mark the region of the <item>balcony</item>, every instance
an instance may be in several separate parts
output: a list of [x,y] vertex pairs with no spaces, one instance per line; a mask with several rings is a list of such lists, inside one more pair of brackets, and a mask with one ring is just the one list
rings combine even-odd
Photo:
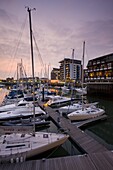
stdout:
[[108,66],[108,69],[113,69],[113,67],[112,66]]
[[100,64],[100,61],[97,61],[97,64]]

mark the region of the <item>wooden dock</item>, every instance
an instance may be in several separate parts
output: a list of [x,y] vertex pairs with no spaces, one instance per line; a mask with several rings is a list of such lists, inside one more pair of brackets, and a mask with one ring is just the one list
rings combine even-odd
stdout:
[[16,163],[10,164],[12,163],[1,164],[0,166],[0,170],[65,170],[102,170],[113,170],[113,153],[110,151],[105,151],[107,152],[94,153],[85,155],[77,156],[73,156],[57,158],[46,159],[38,160],[28,161],[21,163]]
[[[112,170],[113,168],[113,152],[110,151],[103,145],[87,134],[79,128],[74,124],[71,123],[69,119],[64,118],[64,117],[59,115],[59,113],[54,111],[52,108],[48,107],[46,108],[45,109],[46,113],[49,114],[49,115],[55,124],[64,131],[69,134],[71,140],[76,144],[82,149],[84,154],[83,155],[79,155],[63,157],[47,159],[36,160],[23,162],[24,163],[16,163],[10,164],[12,163],[2,164],[0,165],[0,169],[5,170],[52,170],[78,170],[105,170],[107,169]],[[39,101],[39,105],[43,108],[43,103]],[[58,123],[58,119],[59,117],[60,121]]]
[[101,116],[91,119],[83,121],[76,123],[74,124],[79,128],[83,128],[93,124],[107,119],[107,115],[101,115]]

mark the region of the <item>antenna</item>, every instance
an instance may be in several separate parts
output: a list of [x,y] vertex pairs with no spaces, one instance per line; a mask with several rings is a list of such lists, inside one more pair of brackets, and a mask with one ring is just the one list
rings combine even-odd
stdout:
[[24,7],[27,8],[27,11],[31,10],[30,11],[32,10],[36,10],[36,8],[33,8],[31,9],[27,6]]

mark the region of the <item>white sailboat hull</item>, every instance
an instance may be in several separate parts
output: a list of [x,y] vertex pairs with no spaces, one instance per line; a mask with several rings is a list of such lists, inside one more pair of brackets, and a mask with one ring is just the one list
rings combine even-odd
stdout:
[[43,104],[46,106],[55,107],[59,107],[63,105],[64,104],[71,102],[71,98],[60,96],[52,96],[47,103]]
[[[36,132],[34,136],[26,134],[25,137],[21,137],[21,134],[18,134],[4,135],[0,137],[0,149],[1,147],[0,155],[0,159],[2,162],[7,161],[11,161],[11,159],[16,160],[16,158],[22,159],[20,158],[22,157],[25,159],[29,158],[42,153],[49,150],[61,145],[68,139],[68,135],[52,133],[40,132]],[[7,137],[4,137],[5,136]]]
[[33,105],[31,101],[28,102],[23,99],[23,100],[18,101],[20,102],[9,104],[1,105],[0,108],[0,113],[3,112],[14,110],[19,109],[17,110],[21,110],[23,108],[33,107]]
[[74,104],[72,105],[64,106],[60,108],[59,109],[59,113],[60,113],[63,114],[61,113],[67,114],[82,108],[82,105],[78,104]]
[[76,92],[84,95],[87,94],[87,89],[85,88],[76,88],[76,90],[75,88]]
[[[22,107],[24,108],[19,108],[14,110],[14,111],[5,112],[1,112],[0,115],[0,122],[13,119],[17,119],[20,118],[33,116],[33,107]],[[37,116],[41,115],[45,115],[46,113],[39,107],[35,107],[35,113],[36,111],[35,115]]]
[[97,117],[102,115],[106,112],[102,109],[98,108],[92,108],[94,109],[90,108],[86,108],[86,109],[81,110],[83,109],[81,109],[73,112],[69,114],[68,113],[68,118],[72,121],[77,121],[89,119]]
[[[75,104],[71,104],[66,106],[60,107],[58,111],[60,112],[58,113],[60,113],[63,114],[61,113],[67,114],[72,113],[70,112],[76,111],[80,109],[82,109],[82,104],[83,103],[73,103]],[[95,103],[89,103],[83,104],[83,105],[85,108],[90,106],[94,106],[98,104],[98,102],[93,102]]]

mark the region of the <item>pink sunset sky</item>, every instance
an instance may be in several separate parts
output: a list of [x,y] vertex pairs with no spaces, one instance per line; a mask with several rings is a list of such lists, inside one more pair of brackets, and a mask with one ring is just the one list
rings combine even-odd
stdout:
[[[34,42],[34,50],[35,72],[35,76],[41,76],[42,68],[44,73],[44,67],[48,68],[48,64],[49,66],[50,72],[53,67],[59,67],[59,61],[60,61],[67,57],[71,58],[72,53],[72,49],[75,49],[75,59],[82,60],[82,51],[83,41],[87,42],[86,43],[85,62],[86,67],[88,60],[108,54],[113,52],[113,0],[0,0],[0,78],[12,77],[16,77],[16,73],[17,63],[20,63],[21,59],[22,59],[27,75],[31,77],[31,63],[30,46],[29,29],[28,14],[27,10],[24,6],[28,6],[31,8],[36,8],[36,11],[32,11],[32,20],[33,34],[37,43],[37,48]],[[39,52],[37,49],[38,46]]]

